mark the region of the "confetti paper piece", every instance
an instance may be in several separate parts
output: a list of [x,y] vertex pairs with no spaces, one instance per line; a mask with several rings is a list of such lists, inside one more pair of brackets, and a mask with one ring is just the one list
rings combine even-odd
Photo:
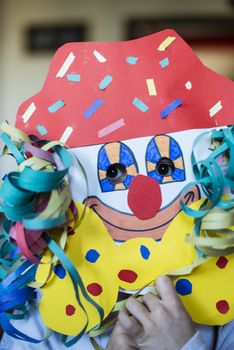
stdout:
[[48,108],[48,109],[50,113],[54,113],[65,105],[65,103],[61,100],[59,100],[54,103],[54,104],[49,107]]
[[172,43],[176,38],[177,37],[172,37],[168,36],[160,45],[158,48],[158,51],[165,51]]
[[155,96],[157,95],[156,88],[155,86],[154,79],[146,79],[147,87],[148,87],[148,91],[150,96]]
[[64,77],[64,76],[69,68],[70,68],[71,65],[75,59],[75,55],[71,52],[70,52],[62,66],[56,75],[56,78],[60,78]]
[[87,118],[90,118],[95,112],[104,102],[104,100],[100,99],[96,100],[89,108],[89,109],[84,112],[84,116]]
[[63,134],[60,139],[60,143],[61,142],[65,144],[71,135],[73,131],[73,128],[69,126],[65,129],[65,130]]
[[192,85],[191,81],[187,81],[185,85],[185,86],[187,90],[191,90],[192,89]]
[[160,114],[162,118],[166,118],[171,112],[181,105],[182,105],[182,101],[180,99],[176,98],[173,102],[168,105],[164,110],[160,112]]
[[106,58],[102,55],[96,50],[94,50],[93,53],[97,60],[101,63],[102,63],[106,62]]
[[80,75],[78,74],[67,74],[67,80],[73,82],[80,82]]
[[164,68],[168,66],[169,64],[169,60],[170,59],[166,58],[164,59],[159,62],[162,69],[163,68]]
[[112,76],[108,75],[106,75],[99,85],[99,89],[103,90],[111,83],[113,79]]
[[36,109],[35,103],[34,105],[33,101],[22,116],[22,118],[24,123],[27,123],[35,111]]
[[98,137],[101,138],[105,136],[122,127],[125,125],[125,122],[123,118],[122,118],[106,127],[98,131]]
[[138,57],[129,56],[126,58],[126,62],[132,65],[135,65],[139,59]]
[[38,124],[36,127],[41,136],[43,136],[47,134],[47,129],[43,126],[45,125]]
[[214,117],[223,107],[222,108],[221,100],[215,104],[209,111],[209,113],[210,117]]
[[139,99],[137,98],[136,97],[133,101],[133,103],[140,111],[145,112],[150,108],[143,102]]

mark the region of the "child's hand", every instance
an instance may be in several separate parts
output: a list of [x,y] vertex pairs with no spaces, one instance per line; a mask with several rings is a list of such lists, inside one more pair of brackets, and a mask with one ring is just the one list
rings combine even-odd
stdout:
[[108,350],[137,350],[138,348],[133,337],[121,326],[120,322],[117,322],[109,340],[109,341],[105,349]]
[[157,279],[157,290],[160,295],[160,298],[152,294],[148,294],[143,297],[143,303],[131,298],[127,301],[125,309],[119,313],[119,322],[126,333],[132,336],[140,350],[180,350],[194,334],[196,332],[192,320],[183,306],[177,295],[173,285],[169,278],[162,276]]

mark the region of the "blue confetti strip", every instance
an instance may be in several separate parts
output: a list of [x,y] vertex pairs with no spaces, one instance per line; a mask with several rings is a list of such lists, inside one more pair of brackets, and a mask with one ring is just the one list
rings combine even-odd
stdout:
[[134,57],[130,56],[126,58],[126,62],[133,65],[136,64],[139,59],[138,57]]
[[80,75],[78,74],[67,74],[66,76],[68,81],[75,82],[80,82]]
[[52,113],[56,112],[58,110],[66,104],[61,100],[58,100],[58,101],[54,103],[54,104],[49,107],[48,108],[49,112]]
[[89,108],[89,109],[84,112],[84,116],[87,118],[93,117],[92,116],[95,112],[104,102],[104,100],[103,99],[99,99],[95,101]]
[[141,99],[135,98],[133,101],[133,103],[140,111],[145,112],[150,108],[140,100]]
[[47,134],[47,130],[43,125],[39,124],[36,126],[36,127],[41,136],[43,136]]
[[165,109],[160,112],[160,116],[164,119],[165,118],[174,110],[181,105],[182,105],[182,101],[178,98],[176,98],[173,102],[168,105]]
[[164,59],[159,62],[162,69],[163,68],[164,68],[168,66],[169,64],[169,60],[170,59],[166,58]]
[[112,82],[113,79],[112,76],[108,75],[106,75],[99,85],[99,87],[102,91],[103,90]]

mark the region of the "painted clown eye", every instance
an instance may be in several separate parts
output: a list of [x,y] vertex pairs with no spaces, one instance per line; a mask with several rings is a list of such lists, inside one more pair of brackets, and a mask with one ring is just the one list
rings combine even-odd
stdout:
[[119,163],[115,163],[115,164],[110,165],[107,170],[106,175],[108,180],[114,184],[116,184],[120,183],[124,181],[127,175],[127,172],[125,166]]
[[185,173],[184,162],[182,152],[180,147],[178,143],[171,137],[167,135],[160,135],[153,138],[149,143],[146,152],[146,164],[148,176],[154,178],[158,183],[162,184],[172,182],[185,181]]
[[128,189],[133,178],[137,175],[138,171],[137,164],[134,156],[132,152],[129,147],[124,144],[120,142],[113,142],[115,143],[110,143],[103,146],[101,148],[98,155],[98,174],[100,185],[102,192],[106,192],[118,190],[123,190]]
[[166,157],[163,157],[157,162],[156,167],[156,171],[157,171],[159,175],[164,176],[171,176],[173,173],[175,169],[175,166],[172,160]]

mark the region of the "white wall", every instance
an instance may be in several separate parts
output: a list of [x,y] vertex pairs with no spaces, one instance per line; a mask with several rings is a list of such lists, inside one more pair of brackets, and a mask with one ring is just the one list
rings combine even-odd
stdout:
[[[196,15],[211,16],[214,14],[225,15],[229,15],[230,11],[226,0],[106,0],[0,0],[0,121],[5,119],[14,124],[14,119],[19,105],[27,98],[31,96],[39,90],[45,78],[51,57],[47,54],[36,55],[36,56],[28,54],[24,49],[24,32],[28,25],[32,24],[49,23],[58,23],[72,21],[81,21],[87,23],[90,28],[89,36],[89,40],[96,41],[106,41],[123,40],[125,31],[125,24],[128,18],[149,16],[156,17]],[[220,52],[215,52],[209,57],[205,56],[205,62],[208,66],[213,67],[220,61]],[[220,72],[229,74],[230,69],[234,70],[233,64],[228,57],[226,64],[219,67]]]

